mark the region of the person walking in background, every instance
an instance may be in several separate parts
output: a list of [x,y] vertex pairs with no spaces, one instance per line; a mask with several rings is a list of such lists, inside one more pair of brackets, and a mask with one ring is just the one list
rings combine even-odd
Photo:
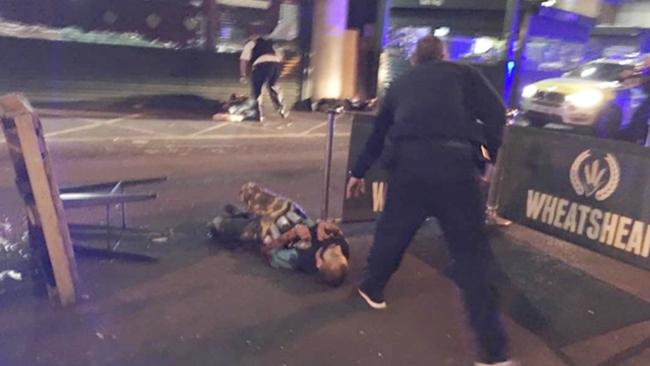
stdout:
[[281,94],[277,83],[281,73],[281,58],[277,53],[271,40],[254,34],[245,45],[240,56],[240,82],[245,84],[249,82],[250,75],[251,98],[253,100],[255,112],[253,116],[247,120],[260,122],[263,120],[261,104],[261,98],[262,88],[266,85],[275,110],[279,113],[282,118],[286,118],[288,114],[282,102]]
[[[460,288],[472,328],[481,352],[477,365],[517,365],[514,361],[508,360],[507,339],[498,314],[498,295],[492,280],[493,255],[490,244],[484,231],[485,220],[483,203],[479,188],[479,172],[476,146],[485,141],[491,157],[495,160],[506,118],[505,106],[499,96],[480,73],[469,66],[445,61],[445,44],[436,37],[428,36],[418,41],[413,60],[414,68],[396,80],[388,89],[380,107],[371,136],[350,174],[346,192],[346,197],[355,197],[365,192],[364,174],[381,154],[387,136],[391,139],[394,155],[387,167],[389,172],[388,189],[385,209],[377,224],[373,245],[368,256],[366,270],[358,288],[359,295],[374,309],[386,308],[384,289],[392,274],[398,269],[405,251],[415,233],[428,216],[436,216],[447,240],[453,262],[452,277]],[[477,119],[484,124],[480,129]]]

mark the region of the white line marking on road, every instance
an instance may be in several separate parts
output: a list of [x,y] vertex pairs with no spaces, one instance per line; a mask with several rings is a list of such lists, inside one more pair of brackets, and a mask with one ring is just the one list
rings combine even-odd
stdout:
[[57,136],[74,132],[82,131],[86,130],[93,129],[102,125],[103,125],[103,122],[95,122],[88,125],[80,126],[72,128],[66,129],[45,134],[45,137],[48,138]]
[[237,123],[232,123],[233,126],[240,127],[248,129],[252,129],[256,131],[262,130],[269,131],[275,131],[274,129],[268,126],[266,122],[261,123],[257,122],[239,122]]
[[85,119],[91,121],[96,121],[89,125],[74,127],[72,128],[45,134],[45,138],[49,138],[66,134],[74,132],[82,131],[91,129],[105,125],[111,125],[131,118],[135,118],[141,115],[137,113],[135,114],[131,114],[124,117],[117,118],[106,121],[101,121],[103,120],[98,121],[95,119]]
[[193,137],[201,135],[204,133],[222,128],[227,126],[231,124],[229,123],[225,123],[224,121],[224,123],[214,126],[207,128],[191,134],[186,137]]
[[328,122],[323,122],[303,132],[301,132],[301,135],[307,135],[315,130],[316,130],[326,125],[327,123]]
[[281,130],[291,127],[293,124],[293,122],[288,122],[288,123],[280,125],[281,126],[276,127],[277,130]]
[[[229,135],[186,136],[171,137],[161,136],[152,136],[146,141],[172,141],[176,140],[181,141],[197,141],[220,140],[228,140],[251,139],[255,140],[260,139],[288,139],[325,138],[326,134],[322,133],[305,135],[298,133],[294,133],[292,134],[251,134]],[[50,139],[51,142],[99,142],[103,141],[122,142],[128,142],[135,141],[130,138],[100,137],[78,137],[63,138]],[[336,133],[334,137],[349,137],[351,133]]]
[[140,117],[142,115],[139,113],[133,113],[135,114],[126,115],[128,116],[112,119],[105,122],[107,125],[111,125],[127,120]]
[[120,125],[115,124],[111,124],[112,127],[138,132],[145,133],[151,135],[160,135],[172,137],[176,135],[153,131],[150,130],[137,127]]

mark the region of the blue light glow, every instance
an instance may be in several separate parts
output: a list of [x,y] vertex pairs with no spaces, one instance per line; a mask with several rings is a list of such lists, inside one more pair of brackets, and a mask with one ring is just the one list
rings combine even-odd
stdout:
[[507,73],[509,77],[513,75],[514,70],[516,66],[516,65],[515,61],[511,60],[512,61],[508,61],[507,66]]

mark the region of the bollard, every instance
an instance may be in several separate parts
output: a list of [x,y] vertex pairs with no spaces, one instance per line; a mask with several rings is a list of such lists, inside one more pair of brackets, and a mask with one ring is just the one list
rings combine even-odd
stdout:
[[331,178],[331,171],[333,148],[333,140],[337,113],[338,114],[342,112],[342,107],[336,107],[328,110],[327,132],[324,162],[324,174],[321,213],[321,219],[326,220],[329,215],[329,202]]
[[511,221],[502,218],[497,215],[500,189],[500,185],[502,176],[502,168],[501,159],[497,156],[497,160],[492,170],[491,174],[486,207],[486,224],[493,226],[507,227],[511,225]]
[[[503,155],[499,154],[490,175],[490,182],[487,199],[485,215],[486,219],[486,224],[490,226],[507,227],[511,225],[511,221],[498,216],[498,206],[502,177],[503,179],[502,156]],[[508,124],[513,124],[518,115],[518,110],[509,110],[507,114]]]

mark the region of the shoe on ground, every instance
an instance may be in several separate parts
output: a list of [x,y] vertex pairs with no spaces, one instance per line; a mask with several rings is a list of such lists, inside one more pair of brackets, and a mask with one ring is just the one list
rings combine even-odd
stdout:
[[363,283],[357,289],[359,294],[365,301],[370,307],[376,310],[381,310],[386,308],[387,306],[383,295],[383,291],[379,290],[375,290]]
[[278,112],[281,117],[281,118],[286,119],[287,117],[288,119],[290,112],[283,108],[278,111]]
[[264,117],[262,113],[258,112],[251,112],[243,115],[243,122],[262,122],[264,121]]
[[210,238],[217,240],[220,238],[221,234],[221,226],[223,222],[223,217],[221,216],[217,216],[216,218],[212,220],[212,221],[208,226]]
[[521,366],[521,363],[517,361],[513,360],[509,360],[507,361],[495,363],[483,363],[477,362],[476,361],[475,366]]
[[512,225],[512,221],[502,218],[498,216],[494,215],[495,216],[487,216],[485,222],[487,226],[493,226],[505,228],[510,226]]
[[247,214],[249,213],[242,210],[238,207],[232,204],[226,204],[223,209],[226,214],[230,217],[235,218],[246,218],[250,215]]

